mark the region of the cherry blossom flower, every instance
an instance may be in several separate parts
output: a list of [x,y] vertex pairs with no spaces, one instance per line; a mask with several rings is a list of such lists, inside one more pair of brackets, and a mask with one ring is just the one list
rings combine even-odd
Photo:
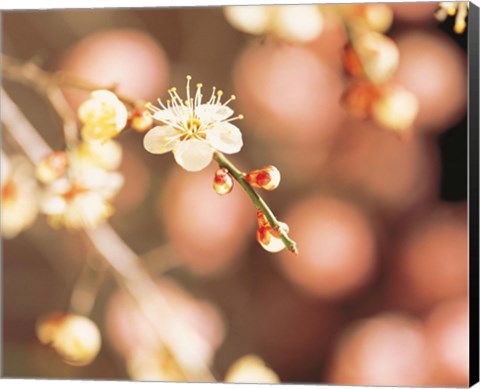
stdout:
[[239,359],[231,366],[226,375],[225,382],[238,383],[268,383],[270,384],[275,383],[280,383],[279,378],[275,372],[266,366],[265,362],[260,357],[253,355],[247,355]]
[[125,126],[127,122],[128,114],[127,110],[124,104],[119,100],[115,94],[107,90],[97,90],[91,93],[91,98],[84,102],[78,109],[78,116],[84,125],[81,132],[83,139],[90,142],[95,141],[106,141],[118,135]]
[[10,160],[1,152],[1,187],[2,191],[1,214],[1,232],[3,237],[8,239],[13,238],[21,232],[32,225],[36,218],[38,213],[38,189],[34,175],[33,169],[25,159],[21,157],[15,157]]
[[95,159],[85,157],[83,154],[72,151],[69,156],[69,164],[66,174],[50,183],[45,189],[41,206],[42,212],[47,215],[49,224],[56,228],[62,226],[73,229],[85,228],[89,229],[94,228],[113,214],[113,208],[110,203],[123,184],[123,178],[120,173],[106,170],[98,166]]
[[270,34],[290,42],[305,42],[312,41],[320,35],[323,29],[323,17],[318,5],[291,5],[289,6],[236,6],[226,7],[224,11],[227,19],[232,26],[241,31],[255,35],[266,34]]
[[89,364],[97,355],[101,347],[101,339],[100,332],[96,324],[87,317],[71,313],[55,312],[40,319],[36,327],[37,338],[44,344],[49,345],[64,359],[66,363],[77,366],[81,366]]
[[222,92],[213,88],[211,96],[207,103],[202,103],[202,84],[197,84],[196,95],[192,98],[190,94],[190,83],[191,77],[187,75],[186,100],[182,100],[174,87],[169,90],[170,99],[165,106],[159,99],[160,109],[148,103],[147,107],[153,112],[153,119],[165,124],[153,128],[144,136],[144,148],[152,154],[161,154],[172,151],[178,164],[188,171],[199,171],[208,166],[212,159],[215,151],[231,154],[238,152],[243,146],[242,135],[239,129],[230,122],[243,118],[242,114],[232,118],[233,110],[228,107],[228,103],[236,98],[232,95],[226,102],[221,103]]

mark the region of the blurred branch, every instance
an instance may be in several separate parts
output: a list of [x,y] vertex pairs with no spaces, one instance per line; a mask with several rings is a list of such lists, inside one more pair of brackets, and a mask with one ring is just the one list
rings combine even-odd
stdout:
[[190,378],[196,381],[215,381],[206,363],[195,351],[202,347],[203,341],[200,336],[191,330],[177,315],[163,295],[159,292],[158,287],[143,267],[140,259],[125,243],[109,225],[105,223],[94,230],[85,232],[94,246],[110,265],[115,274],[122,282],[128,291],[135,299],[142,312],[147,319],[151,323],[164,344],[169,348],[182,368]]
[[105,278],[105,273],[106,267],[99,263],[93,260],[92,255],[87,255],[87,258],[80,274],[74,286],[70,299],[69,310],[87,317],[90,315],[95,303],[99,288]]
[[37,92],[45,96],[55,111],[60,117],[62,121],[65,138],[67,145],[71,145],[77,142],[78,138],[78,130],[75,116],[72,111],[58,85],[54,77],[49,73],[44,71],[33,62],[28,62],[22,63],[3,55],[2,60],[3,77],[13,80],[34,88]]
[[37,163],[43,159],[47,155],[51,152],[51,148],[37,132],[10,98],[6,92],[2,88],[1,97],[1,119],[2,121],[10,131],[11,135],[32,162]]
[[104,89],[114,92],[122,102],[134,108],[144,107],[145,103],[144,101],[127,96],[117,92],[117,85],[100,85],[80,78],[74,75],[62,72],[51,73],[42,69],[32,62],[22,62],[2,54],[2,70],[5,78],[18,81],[34,87],[41,92],[48,90],[53,87],[63,87],[88,91]]
[[[98,252],[115,275],[120,285],[126,289],[136,302],[147,320],[155,331],[160,342],[167,346],[183,371],[192,381],[215,381],[202,355],[195,353],[198,349],[203,347],[203,339],[179,318],[168,302],[160,293],[154,281],[145,269],[141,260],[119,236],[109,224],[105,223],[94,230],[86,231],[86,235],[93,246]],[[1,104],[2,119],[5,123],[11,135],[34,164],[40,162],[43,157],[52,151],[48,144],[43,140],[4,90],[2,88]]]
[[249,196],[257,209],[263,212],[273,230],[279,233],[279,237],[285,245],[287,249],[297,256],[298,250],[296,244],[281,227],[274,214],[260,195],[258,195],[245,178],[245,174],[241,171],[223,154],[218,151],[214,153],[214,160],[218,163],[220,167],[225,167],[231,173],[234,178],[242,187]]

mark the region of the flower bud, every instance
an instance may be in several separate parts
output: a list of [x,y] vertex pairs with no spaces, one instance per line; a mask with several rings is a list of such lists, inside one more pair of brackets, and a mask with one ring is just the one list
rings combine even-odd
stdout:
[[56,151],[47,155],[36,167],[35,173],[38,180],[43,183],[47,184],[52,182],[65,174],[68,164],[67,155],[65,151]]
[[228,370],[225,378],[225,382],[240,383],[256,383],[254,384],[263,383],[278,383],[280,382],[279,378],[274,371],[267,367],[264,361],[256,355],[246,355],[235,362]]
[[224,8],[224,13],[229,23],[235,28],[246,33],[258,35],[266,32],[270,23],[271,15],[271,7],[263,6],[245,6],[232,6]]
[[353,47],[361,63],[364,77],[373,82],[382,82],[386,81],[392,77],[398,66],[399,60],[399,51],[393,40],[382,34],[374,32],[367,32],[360,35],[353,41]]
[[322,14],[316,4],[307,4],[299,5],[279,6],[272,8],[274,13],[272,31],[274,34],[283,39],[290,42],[306,42],[314,40],[320,35],[323,29],[324,22]]
[[399,133],[405,132],[406,130],[410,129],[414,122],[418,113],[419,105],[418,101],[415,95],[414,95],[404,88],[398,85],[390,85],[382,90],[378,99],[376,99],[372,107],[372,115],[374,120],[381,126]]
[[270,225],[268,221],[262,211],[257,210],[257,219],[259,227],[256,233],[256,239],[265,250],[274,253],[278,252],[284,249],[285,245],[280,238],[281,233],[288,233],[289,229],[288,225],[284,223],[280,222],[277,230],[273,229]]
[[36,327],[37,338],[44,344],[49,345],[64,359],[66,363],[76,366],[83,366],[92,362],[99,352],[101,345],[101,338],[100,333],[96,324],[86,317],[79,315],[69,313],[55,312],[39,320]]
[[257,220],[259,227],[270,227],[268,221],[265,216],[261,210],[257,210]]
[[96,90],[91,93],[91,97],[83,103],[81,105],[78,110],[78,116],[80,120],[84,125],[81,132],[83,139],[88,142],[99,141],[105,141],[111,139],[119,134],[123,129],[127,122],[128,113],[125,106],[112,91],[104,90]]
[[145,110],[141,109],[133,112],[130,119],[130,127],[137,132],[144,133],[151,129],[153,125],[153,120],[151,114]]
[[351,42],[345,45],[343,49],[341,58],[343,67],[345,72],[350,76],[355,77],[359,77],[363,75],[363,67],[360,59],[353,46]]
[[367,82],[356,82],[348,86],[342,95],[341,100],[342,106],[352,115],[360,119],[366,119],[370,117],[373,103],[379,94],[378,88],[374,84]]
[[267,165],[260,169],[254,170],[248,173],[245,178],[246,180],[251,186],[260,188],[271,191],[277,188],[280,182],[281,177],[280,173],[276,167],[272,165]]
[[215,173],[214,177],[213,186],[216,193],[220,195],[224,195],[229,193],[232,191],[234,183],[232,178],[227,168],[219,168]]
[[272,231],[271,232],[274,237],[279,238],[281,234],[288,234],[289,232],[289,227],[286,223],[282,222],[278,222],[278,229],[272,229]]
[[388,30],[391,26],[393,21],[393,11],[391,7],[387,4],[378,3],[378,4],[373,3],[371,4],[365,4],[364,12],[364,16],[367,26],[372,30],[381,33],[383,33]]

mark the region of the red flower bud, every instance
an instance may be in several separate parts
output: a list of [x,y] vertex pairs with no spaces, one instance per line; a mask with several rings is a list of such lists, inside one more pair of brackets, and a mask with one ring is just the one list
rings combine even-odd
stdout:
[[153,120],[151,115],[148,111],[141,109],[135,111],[131,114],[130,121],[130,127],[137,132],[144,133],[151,129],[153,125]]
[[64,175],[68,166],[68,162],[67,155],[65,151],[56,151],[47,155],[36,167],[36,175],[38,180],[46,184],[50,183],[60,177]]
[[372,112],[372,108],[375,101],[378,98],[379,94],[378,88],[373,84],[368,82],[356,82],[347,87],[341,98],[341,103],[350,114],[360,119],[365,119],[369,118]]
[[278,252],[284,249],[285,247],[284,243],[280,238],[281,233],[288,233],[289,229],[288,225],[284,223],[280,222],[277,229],[272,228],[269,223],[262,211],[257,210],[257,219],[259,227],[256,233],[256,239],[265,250],[271,252]]
[[232,191],[234,183],[232,178],[227,168],[219,168],[216,172],[214,176],[213,185],[215,192],[220,195],[224,195],[229,193]]
[[353,77],[361,77],[364,73],[362,63],[358,55],[355,51],[351,43],[349,43],[344,46],[342,53],[342,57],[341,57],[344,70],[349,75]]
[[248,173],[245,178],[246,180],[251,186],[261,188],[267,190],[273,190],[277,188],[280,182],[281,177],[280,173],[276,167],[272,165],[267,165],[260,169],[254,170]]

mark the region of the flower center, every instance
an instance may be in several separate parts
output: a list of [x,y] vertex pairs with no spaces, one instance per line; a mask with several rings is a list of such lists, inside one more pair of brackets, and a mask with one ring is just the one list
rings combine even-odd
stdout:
[[69,202],[73,201],[76,196],[83,193],[87,192],[88,190],[82,187],[77,184],[73,184],[71,188],[68,192],[64,193],[63,196],[67,202]]
[[205,132],[201,131],[202,124],[201,122],[198,118],[194,117],[188,119],[185,124],[185,133],[180,137],[180,141],[187,140],[197,137],[196,138],[206,139],[206,138]]
[[17,195],[17,189],[15,184],[11,181],[9,181],[3,186],[2,191],[2,200],[5,202],[9,201],[13,201],[16,199]]
[[194,135],[197,133],[201,126],[201,123],[199,119],[197,118],[191,118],[187,120],[186,125],[188,133]]

